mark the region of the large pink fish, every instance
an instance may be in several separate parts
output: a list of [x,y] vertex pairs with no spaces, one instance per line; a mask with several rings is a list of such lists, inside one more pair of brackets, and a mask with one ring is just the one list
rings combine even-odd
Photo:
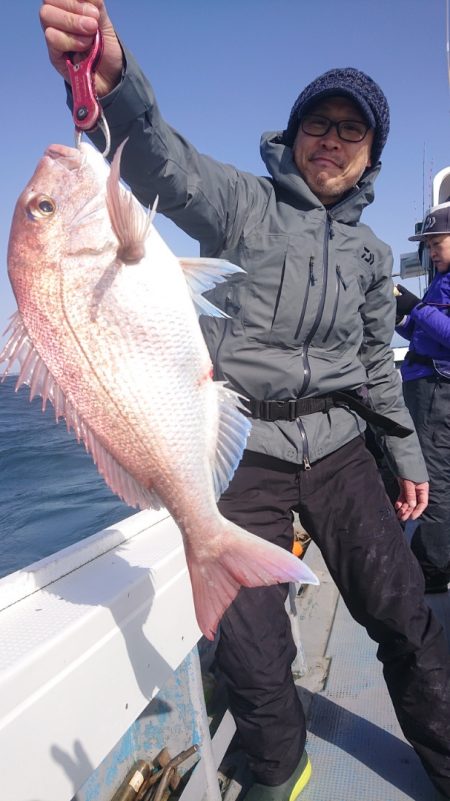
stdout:
[[120,182],[120,150],[116,153],[111,170],[100,154],[86,143],[79,150],[58,145],[49,147],[17,203],[9,238],[8,272],[18,304],[10,338],[0,359],[21,364],[17,386],[29,384],[32,398],[37,393],[50,402],[87,448],[108,485],[127,503],[138,508],[166,507],[182,531],[199,627],[211,639],[222,615],[242,585],[249,587],[291,581],[318,583],[314,574],[296,557],[232,524],[220,515],[215,501],[227,486],[240,460],[251,425],[241,411],[238,397],[221,383],[212,381],[212,365],[198,324],[197,313],[222,315],[201,294],[239,268],[221,260],[177,259],[153,227],[152,217]]

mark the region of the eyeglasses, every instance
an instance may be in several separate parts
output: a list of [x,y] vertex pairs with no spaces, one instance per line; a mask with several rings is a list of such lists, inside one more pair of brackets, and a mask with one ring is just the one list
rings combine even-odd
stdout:
[[326,117],[318,115],[310,114],[303,117],[300,121],[301,130],[308,135],[316,137],[320,137],[325,136],[334,126],[340,139],[347,142],[360,142],[365,138],[370,126],[362,122],[354,120],[343,120],[336,122]]

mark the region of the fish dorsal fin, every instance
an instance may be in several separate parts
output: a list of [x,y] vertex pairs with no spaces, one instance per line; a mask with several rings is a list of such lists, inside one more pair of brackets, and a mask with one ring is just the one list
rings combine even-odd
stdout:
[[42,410],[44,411],[49,400],[54,408],[57,422],[61,416],[65,419],[68,432],[72,429],[78,442],[82,442],[92,457],[98,470],[111,490],[132,507],[143,509],[160,509],[163,505],[155,492],[141,485],[126,471],[100,442],[92,430],[67,398],[32,344],[19,312],[15,312],[8,328],[11,334],[0,356],[0,362],[7,361],[2,380],[7,376],[14,363],[18,362],[20,366],[19,374],[15,387],[16,391],[23,385],[30,386],[30,401],[37,396],[42,396]]
[[153,220],[156,210],[156,203],[150,213],[146,213],[142,207],[129,190],[120,183],[120,162],[123,149],[126,144],[127,138],[116,150],[111,166],[110,173],[107,180],[107,189],[106,202],[112,227],[119,243],[117,258],[125,264],[134,264],[140,262],[145,253],[145,242],[151,230]]
[[203,293],[213,288],[218,284],[224,282],[232,274],[245,272],[242,268],[224,259],[206,258],[180,258],[179,262],[185,276],[194,306],[198,315],[205,314],[210,316],[223,317],[228,318],[227,314],[215,306],[209,301],[203,297]]
[[227,487],[241,459],[251,428],[251,422],[240,410],[245,408],[238,394],[225,386],[225,382],[213,382],[218,394],[219,414],[219,426],[215,459],[213,467],[213,480],[216,499],[220,497]]

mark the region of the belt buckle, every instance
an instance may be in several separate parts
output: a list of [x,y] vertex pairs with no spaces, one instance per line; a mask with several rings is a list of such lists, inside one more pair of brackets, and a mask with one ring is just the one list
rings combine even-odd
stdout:
[[288,404],[288,415],[287,419],[290,421],[295,421],[299,415],[297,413],[297,400],[295,399],[291,399],[287,402]]

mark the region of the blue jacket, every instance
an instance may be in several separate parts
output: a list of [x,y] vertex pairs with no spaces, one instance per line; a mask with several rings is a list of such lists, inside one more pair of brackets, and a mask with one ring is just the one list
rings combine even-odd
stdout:
[[[450,370],[450,270],[445,273],[437,273],[423,297],[422,302],[395,328],[398,334],[411,342],[409,350],[441,362],[448,363],[447,369]],[[425,365],[404,360],[401,370],[403,381],[408,381],[436,374],[432,365]],[[439,304],[449,304],[446,306],[439,306]]]

